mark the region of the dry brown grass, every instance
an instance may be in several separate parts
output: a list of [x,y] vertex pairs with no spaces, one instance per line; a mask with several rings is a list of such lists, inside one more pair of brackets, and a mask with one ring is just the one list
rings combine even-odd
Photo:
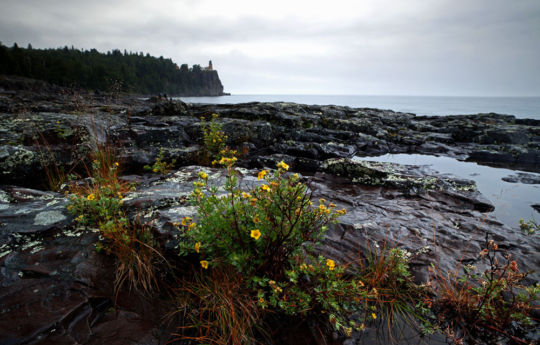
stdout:
[[176,335],[178,340],[188,340],[201,344],[212,344],[221,345],[232,344],[237,345],[258,343],[255,332],[262,332],[261,325],[261,317],[255,300],[246,288],[243,277],[232,269],[217,269],[208,271],[201,269],[188,279],[183,280],[179,289],[177,300],[178,310],[185,322]]

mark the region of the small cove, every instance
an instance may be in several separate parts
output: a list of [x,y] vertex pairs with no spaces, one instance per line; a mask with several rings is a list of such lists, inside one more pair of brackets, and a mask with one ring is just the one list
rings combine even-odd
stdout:
[[[427,165],[433,170],[441,174],[450,174],[475,181],[479,191],[494,204],[495,209],[492,213],[499,221],[512,228],[519,228],[519,220],[534,218],[539,220],[540,214],[530,206],[540,203],[540,184],[510,183],[501,179],[516,174],[520,171],[486,166],[471,162],[460,161],[453,158],[415,154],[386,154],[381,156],[369,157],[355,157],[356,160],[396,163],[406,165]],[[538,177],[540,174],[528,173]]]

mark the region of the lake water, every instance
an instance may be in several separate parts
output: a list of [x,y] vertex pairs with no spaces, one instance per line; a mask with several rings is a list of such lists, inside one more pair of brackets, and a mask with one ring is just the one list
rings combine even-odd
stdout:
[[527,118],[540,119],[540,97],[453,97],[431,96],[379,96],[357,95],[240,95],[212,97],[178,97],[187,103],[232,104],[250,102],[275,102],[279,101],[299,103],[301,104],[336,105],[355,107],[367,107],[413,113],[419,115],[456,115],[486,113],[491,112],[514,115],[519,118]]
[[[539,214],[530,205],[540,203],[540,185],[516,183],[510,183],[502,180],[502,178],[511,175],[515,175],[517,171],[506,169],[489,167],[470,162],[464,162],[448,157],[440,157],[416,154],[387,154],[376,157],[355,157],[355,159],[368,161],[387,162],[412,165],[428,165],[432,169],[444,174],[452,174],[462,178],[466,178],[475,181],[479,191],[495,205],[495,209],[493,213],[498,220],[513,228],[519,227],[519,220],[523,218],[526,220],[533,218],[539,219]],[[532,174],[538,176],[540,174]]]

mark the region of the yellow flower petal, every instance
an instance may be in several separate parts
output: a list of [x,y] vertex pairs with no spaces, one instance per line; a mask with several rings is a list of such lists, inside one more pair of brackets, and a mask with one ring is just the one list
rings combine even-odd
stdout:
[[329,270],[334,270],[335,266],[335,262],[333,260],[329,259],[326,260],[326,265],[328,266]]
[[207,269],[209,264],[208,261],[204,260],[202,260],[201,259],[200,264],[202,267],[202,268]]
[[258,175],[258,180],[259,180],[263,179],[268,172],[267,170],[263,170],[259,172]]
[[282,161],[278,163],[277,166],[279,168],[283,168],[281,169],[288,170],[289,168],[289,166],[285,163]]
[[256,240],[260,239],[261,233],[259,229],[253,229],[255,230],[251,230],[251,232],[250,236]]
[[198,253],[199,253],[201,244],[200,242],[197,242],[194,247],[195,251]]

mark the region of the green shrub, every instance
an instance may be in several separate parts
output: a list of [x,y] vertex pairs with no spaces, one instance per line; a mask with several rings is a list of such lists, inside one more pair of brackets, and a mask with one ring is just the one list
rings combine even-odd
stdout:
[[532,218],[527,221],[522,220],[521,218],[519,222],[521,230],[530,235],[533,235],[539,232],[540,228],[540,224],[536,223],[535,219]]
[[[258,307],[262,310],[271,310],[284,314],[323,319],[334,328],[348,335],[354,330],[363,330],[366,323],[377,320],[378,286],[362,283],[362,276],[368,269],[355,274],[346,273],[344,266],[315,253],[314,248],[322,239],[328,225],[346,213],[345,209],[338,210],[336,205],[320,199],[316,208],[310,199],[307,187],[296,174],[287,173],[288,165],[283,162],[278,163],[278,170],[271,174],[267,169],[260,172],[257,177],[264,183],[248,191],[240,190],[236,171],[233,166],[235,159],[222,157],[219,163],[226,166],[228,174],[223,189],[210,185],[206,172],[200,172],[191,199],[198,211],[197,222],[186,216],[179,225],[183,228],[184,240],[180,245],[180,254],[198,254],[201,270],[228,270],[232,268],[243,277],[249,294],[256,298]],[[410,283],[407,260],[399,249],[390,251],[385,257],[384,269],[392,269],[384,275],[385,279],[404,285]],[[354,320],[349,316],[363,310],[363,318]]]
[[171,163],[167,163],[164,159],[164,154],[163,149],[160,149],[160,152],[156,160],[152,166],[148,165],[145,165],[144,168],[146,170],[150,170],[154,173],[163,174],[167,174],[172,169],[173,169],[176,162],[176,159],[172,159]]
[[232,156],[226,146],[227,137],[222,129],[222,125],[217,122],[218,114],[212,114],[211,118],[208,123],[205,118],[201,116],[201,125],[203,132],[203,143],[205,151],[205,155],[208,162],[212,161],[217,162],[223,157],[232,157]]
[[201,173],[191,197],[198,210],[198,223],[186,232],[188,239],[181,247],[182,253],[186,254],[195,250],[195,246],[201,257],[211,265],[224,263],[234,266],[238,271],[250,276],[257,272],[262,273],[271,278],[283,278],[291,257],[302,255],[305,243],[317,243],[327,228],[326,225],[337,218],[344,210],[336,211],[334,204],[327,206],[322,199],[318,208],[313,209],[307,193],[307,187],[300,182],[297,174],[287,176],[286,171],[289,167],[284,163],[280,163],[280,167],[271,178],[265,169],[259,175],[259,179],[266,183],[248,192],[240,191],[235,169],[231,166],[235,159],[223,158],[219,162],[227,164],[228,174],[224,188],[227,194],[220,195],[216,186],[209,186],[207,174]]

